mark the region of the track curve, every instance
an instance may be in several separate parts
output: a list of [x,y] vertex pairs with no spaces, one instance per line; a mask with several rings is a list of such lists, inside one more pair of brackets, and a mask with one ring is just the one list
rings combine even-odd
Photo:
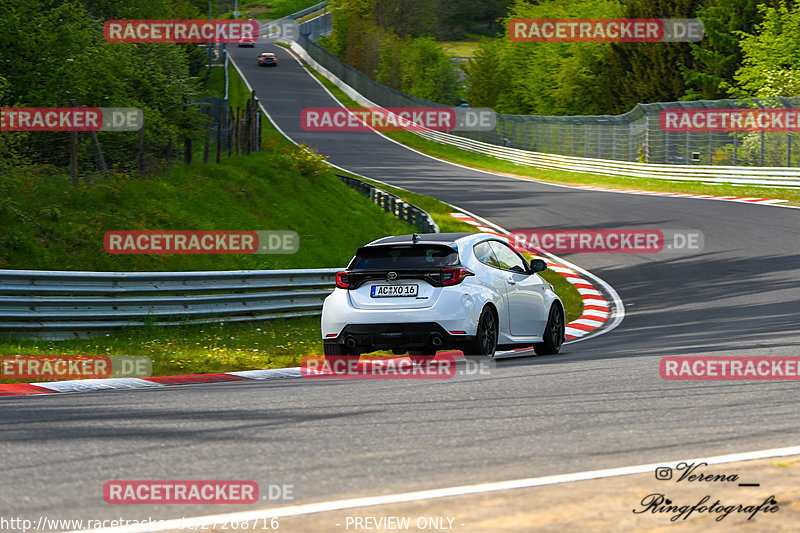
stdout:
[[[259,44],[255,49],[230,50],[276,123],[293,139],[316,147],[340,167],[459,205],[506,228],[692,228],[705,233],[705,251],[693,256],[583,254],[564,257],[610,282],[626,303],[626,319],[613,333],[567,346],[562,356],[501,361],[491,376],[469,376],[443,382],[409,381],[314,382],[301,380],[185,386],[168,390],[122,391],[6,399],[0,404],[5,483],[0,488],[0,515],[166,518],[242,510],[234,506],[109,506],[102,499],[102,485],[110,479],[245,479],[294,484],[301,502],[308,502],[546,475],[795,445],[800,438],[797,382],[666,382],[659,377],[658,360],[667,355],[800,355],[800,285],[800,211],[744,204],[583,191],[477,172],[427,158],[372,133],[311,133],[300,128],[301,109],[337,105],[283,48]],[[259,69],[255,56],[268,48],[280,56],[278,69]]]

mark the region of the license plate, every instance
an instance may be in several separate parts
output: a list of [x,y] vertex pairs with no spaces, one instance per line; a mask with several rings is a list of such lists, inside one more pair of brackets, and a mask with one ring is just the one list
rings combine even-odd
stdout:
[[371,287],[371,297],[375,298],[390,297],[416,297],[418,293],[418,285],[414,284],[408,284],[404,285],[375,285]]

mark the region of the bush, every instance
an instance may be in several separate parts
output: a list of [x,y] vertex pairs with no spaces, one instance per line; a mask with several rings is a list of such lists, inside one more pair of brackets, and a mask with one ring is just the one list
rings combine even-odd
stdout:
[[459,99],[459,81],[457,72],[446,55],[431,37],[423,36],[415,39],[405,46],[401,57],[402,73],[402,83],[401,90],[415,97],[446,104],[457,104]]
[[303,176],[310,179],[316,178],[326,172],[329,168],[326,162],[327,156],[320,155],[315,149],[304,144],[283,149],[280,155],[280,161],[285,164],[286,168]]

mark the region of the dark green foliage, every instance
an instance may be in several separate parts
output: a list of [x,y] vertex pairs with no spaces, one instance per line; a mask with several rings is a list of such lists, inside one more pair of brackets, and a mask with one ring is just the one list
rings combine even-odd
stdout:
[[437,4],[429,0],[393,0],[385,3],[367,0],[338,0],[332,3],[333,31],[330,37],[322,41],[323,45],[346,62],[382,83],[403,91],[416,97],[448,104],[456,104],[459,99],[458,75],[448,58],[427,33],[435,19],[432,9]]
[[[140,0],[133,2],[118,0],[11,0],[4,2],[0,26],[0,74],[4,80],[0,93],[0,106],[64,107],[74,100],[78,106],[103,107],[143,107],[145,121],[145,144],[152,149],[165,149],[170,140],[177,146],[185,137],[196,133],[195,110],[184,110],[184,102],[191,102],[197,97],[200,86],[198,75],[204,72],[205,54],[195,45],[155,44],[114,44],[105,42],[102,31],[104,20],[128,18],[197,18],[201,15],[187,0]],[[27,151],[34,160],[62,165],[69,135],[47,132],[28,136]],[[133,134],[102,133],[101,140],[106,157],[111,163],[129,157],[137,141]],[[22,134],[7,134],[14,140]],[[0,141],[0,147],[13,141]]]

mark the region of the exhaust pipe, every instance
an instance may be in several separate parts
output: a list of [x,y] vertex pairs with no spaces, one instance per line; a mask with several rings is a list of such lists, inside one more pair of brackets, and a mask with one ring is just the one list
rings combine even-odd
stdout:
[[443,340],[440,334],[439,333],[435,333],[431,335],[431,343],[434,347],[438,347],[443,345]]
[[354,337],[352,336],[348,336],[345,340],[345,344],[348,348],[353,349],[356,347],[356,341]]

